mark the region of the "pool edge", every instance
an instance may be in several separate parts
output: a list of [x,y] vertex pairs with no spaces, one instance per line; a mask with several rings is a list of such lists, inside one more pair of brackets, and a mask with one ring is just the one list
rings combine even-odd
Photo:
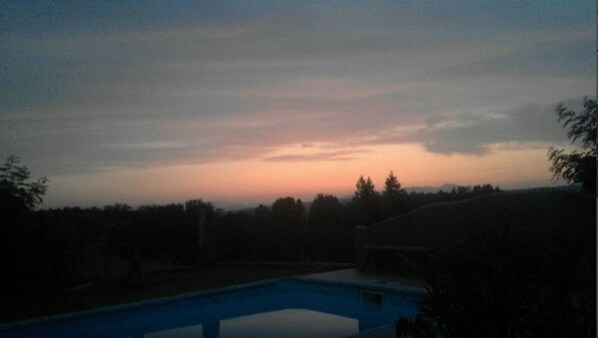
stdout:
[[70,312],[47,316],[10,322],[0,324],[0,333],[7,331],[29,327],[42,325],[64,320],[74,319],[80,317],[97,316],[105,313],[125,311],[137,308],[162,304],[179,301],[188,300],[195,298],[266,286],[272,284],[276,284],[287,281],[295,281],[305,283],[332,285],[361,289],[374,290],[388,292],[402,293],[412,295],[425,295],[425,288],[404,286],[376,284],[375,282],[363,282],[319,279],[315,273],[310,275],[301,275],[268,279],[254,282],[239,284],[223,287],[185,293],[173,296],[158,297],[139,301],[101,307],[87,310]]
[[158,305],[170,302],[180,301],[200,297],[228,292],[265,286],[271,284],[275,284],[289,280],[294,280],[296,277],[282,277],[253,282],[233,285],[224,287],[184,293],[172,296],[157,297],[149,299],[126,303],[95,308],[87,310],[70,312],[10,322],[0,323],[0,332],[21,328],[46,324],[58,321],[71,319],[79,317],[99,315],[113,311],[117,312],[129,310],[146,306]]

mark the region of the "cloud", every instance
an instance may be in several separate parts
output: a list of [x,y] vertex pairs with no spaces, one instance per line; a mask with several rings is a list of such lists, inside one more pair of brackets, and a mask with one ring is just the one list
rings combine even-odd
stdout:
[[[360,153],[353,150],[383,144],[419,143],[433,153],[486,155],[491,144],[512,142],[545,144],[564,141],[563,129],[556,123],[553,108],[559,102],[595,90],[593,47],[594,17],[586,15],[580,2],[569,7],[555,3],[550,6],[526,4],[478,4],[397,1],[350,5],[282,3],[275,6],[238,4],[241,8],[211,7],[213,17],[206,18],[206,11],[186,12],[154,25],[114,18],[115,29],[78,31],[54,26],[43,34],[31,33],[26,26],[40,23],[11,19],[10,31],[0,31],[2,69],[0,85],[0,150],[17,155],[50,176],[86,173],[117,167],[139,167],[261,159],[268,161],[319,161],[358,158]],[[329,149],[306,147],[320,153],[275,153],[291,144],[328,144]],[[158,18],[162,9],[155,9]]]
[[462,113],[450,116],[446,116],[428,120],[425,127],[421,128],[414,136],[413,140],[422,143],[428,151],[436,153],[451,154],[455,153],[483,155],[489,152],[490,145],[500,143],[537,143],[546,145],[552,143],[562,143],[566,141],[566,132],[557,121],[555,110],[555,105],[529,105],[498,113],[487,112],[477,113]]
[[352,155],[367,153],[370,151],[362,149],[360,150],[342,150],[330,152],[322,152],[311,154],[290,154],[267,157],[263,158],[263,161],[270,162],[303,162],[326,161],[347,161],[355,159],[356,157]]
[[137,143],[115,144],[111,144],[105,145],[106,148],[111,149],[116,149],[137,150],[143,150],[166,149],[176,149],[185,148],[186,146],[185,144],[173,142],[161,142],[147,142]]

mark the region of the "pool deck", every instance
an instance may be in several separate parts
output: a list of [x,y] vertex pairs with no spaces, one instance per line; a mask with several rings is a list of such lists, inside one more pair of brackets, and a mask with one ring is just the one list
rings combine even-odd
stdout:
[[361,332],[357,334],[345,337],[344,338],[396,338],[396,332],[395,323],[391,323],[365,331]]
[[300,280],[327,283],[341,284],[364,288],[370,288],[402,292],[421,294],[425,294],[425,284],[421,281],[416,279],[404,277],[394,274],[381,274],[363,273],[356,269],[344,269],[295,277]]

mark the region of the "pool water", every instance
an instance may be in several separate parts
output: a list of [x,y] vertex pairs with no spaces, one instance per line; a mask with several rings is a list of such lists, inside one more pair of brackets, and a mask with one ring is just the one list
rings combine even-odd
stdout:
[[419,295],[358,288],[336,284],[320,283],[295,279],[287,279],[222,289],[174,298],[115,307],[47,320],[36,320],[23,325],[10,325],[0,328],[0,337],[204,337],[209,338],[226,337],[344,337],[396,321],[400,316],[412,316],[416,314],[416,301]]
[[359,332],[358,325],[358,320],[350,318],[305,309],[287,309],[223,320],[214,324],[202,324],[166,330],[148,334],[143,336],[148,338],[169,337],[245,337],[249,338],[270,337],[342,337]]

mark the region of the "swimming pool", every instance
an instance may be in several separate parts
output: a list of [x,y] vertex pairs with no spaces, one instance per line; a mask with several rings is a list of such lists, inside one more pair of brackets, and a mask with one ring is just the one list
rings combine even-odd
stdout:
[[416,301],[421,296],[410,293],[403,293],[377,288],[364,289],[351,286],[316,282],[292,278],[244,285],[170,298],[148,301],[84,312],[5,325],[0,328],[0,337],[195,337],[342,337],[354,334],[393,322],[402,316],[412,316],[416,314]]

